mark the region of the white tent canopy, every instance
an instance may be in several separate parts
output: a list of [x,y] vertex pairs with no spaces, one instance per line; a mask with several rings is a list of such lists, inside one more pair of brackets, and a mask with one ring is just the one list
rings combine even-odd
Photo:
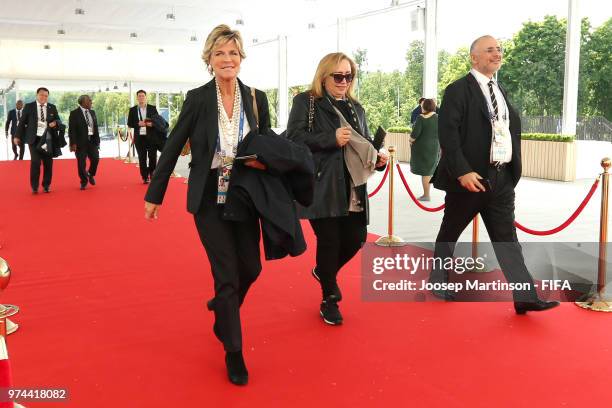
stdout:
[[[300,0],[291,1],[263,0],[258,1],[182,0],[178,1],[158,0],[153,3],[140,0],[105,1],[73,0],[34,0],[19,2],[2,0],[0,23],[0,78],[14,79],[65,80],[68,87],[85,82],[89,88],[128,81],[144,83],[166,83],[168,90],[180,90],[203,82],[209,77],[200,56],[205,36],[215,25],[224,22],[240,30],[243,35],[248,57],[243,67],[243,78],[261,88],[278,87],[278,37],[282,35],[294,36],[295,54],[290,63],[294,68],[289,79],[290,84],[301,84],[309,82],[317,61],[326,52],[335,51],[337,46],[335,25],[339,15],[352,15],[390,6],[388,0],[340,0],[334,1]],[[28,81],[18,81],[18,87],[27,86]],[[84,14],[75,14],[76,9],[84,10]],[[307,74],[298,74],[301,66]],[[316,29],[308,29],[310,23]]]

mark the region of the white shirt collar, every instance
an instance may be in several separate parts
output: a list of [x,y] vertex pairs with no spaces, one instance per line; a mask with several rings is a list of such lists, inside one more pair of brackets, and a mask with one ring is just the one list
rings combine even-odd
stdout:
[[497,86],[497,84],[494,78],[489,78],[485,75],[476,70],[476,69],[472,68],[470,71],[475,78],[478,82],[480,84],[484,85],[488,85],[489,82],[493,81],[493,84]]

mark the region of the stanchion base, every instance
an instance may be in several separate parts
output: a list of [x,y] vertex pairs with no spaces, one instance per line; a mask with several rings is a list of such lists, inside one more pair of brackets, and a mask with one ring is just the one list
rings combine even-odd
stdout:
[[408,243],[406,242],[401,238],[397,236],[383,236],[385,237],[381,237],[375,241],[375,244],[379,246],[394,247],[396,247],[408,245]]
[[14,305],[6,304],[0,304],[0,318],[6,318],[14,315],[18,313],[19,311],[19,307]]
[[605,312],[612,312],[612,299],[604,297],[601,293],[596,293],[594,294],[590,294],[586,296],[586,299],[580,301],[576,301],[575,304],[580,307],[586,309],[594,311]]
[[488,265],[484,264],[482,268],[475,266],[471,269],[467,269],[466,272],[477,273],[488,273],[493,271],[493,269],[489,268]]
[[7,332],[7,336],[8,335],[12,334],[18,330],[19,326],[17,323],[15,323],[9,319],[6,319]]

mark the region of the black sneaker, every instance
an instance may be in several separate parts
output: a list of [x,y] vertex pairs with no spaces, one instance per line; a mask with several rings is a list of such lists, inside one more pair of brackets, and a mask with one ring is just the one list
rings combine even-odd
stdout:
[[325,323],[332,325],[340,325],[344,322],[338,306],[338,297],[334,295],[330,295],[322,301],[320,308],[320,314],[323,319]]

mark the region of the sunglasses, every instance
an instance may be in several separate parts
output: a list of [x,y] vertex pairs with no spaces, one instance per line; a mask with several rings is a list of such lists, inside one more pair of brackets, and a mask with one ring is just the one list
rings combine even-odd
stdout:
[[352,73],[346,74],[337,73],[333,73],[329,75],[334,78],[334,82],[339,84],[343,82],[345,79],[347,83],[351,83],[354,77]]

